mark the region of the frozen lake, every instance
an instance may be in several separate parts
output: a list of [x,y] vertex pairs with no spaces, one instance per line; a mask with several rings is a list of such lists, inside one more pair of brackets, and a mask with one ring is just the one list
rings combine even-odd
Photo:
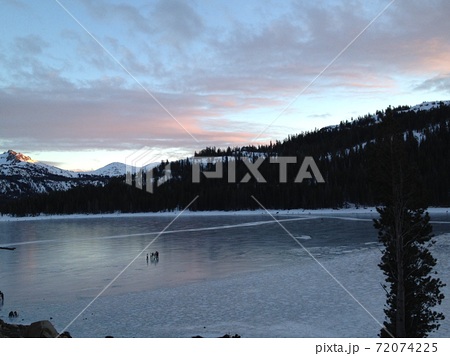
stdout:
[[[5,304],[0,312],[0,318],[7,320],[10,309],[18,311],[19,317],[13,322],[28,323],[42,319],[51,319],[59,332],[69,325],[68,330],[74,337],[166,337],[219,336],[228,333],[237,333],[244,337],[376,337],[383,319],[384,292],[380,285],[384,278],[377,266],[381,256],[371,214],[315,215],[276,215],[291,236],[266,214],[236,214],[221,215],[182,215],[161,234],[175,216],[134,216],[0,221],[0,247],[16,247],[15,251],[0,250],[0,289],[5,295]],[[438,270],[443,281],[450,286],[450,219],[447,213],[432,216],[437,243],[433,251],[438,260]],[[450,330],[448,318],[434,336],[449,336]],[[160,254],[158,263],[146,262],[146,254],[157,250]],[[450,289],[446,286],[443,308],[450,311]],[[124,272],[97,299],[93,300],[120,272]],[[313,255],[315,260],[302,248],[301,244]]]

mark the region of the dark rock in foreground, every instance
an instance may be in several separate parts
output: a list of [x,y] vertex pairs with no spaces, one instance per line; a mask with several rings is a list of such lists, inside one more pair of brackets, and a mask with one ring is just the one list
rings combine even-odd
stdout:
[[224,335],[220,338],[241,338],[241,336],[237,334],[233,335],[227,334]]
[[[233,335],[227,334],[223,334],[225,335],[218,337],[221,338],[241,338],[241,336],[237,334]],[[193,336],[192,338],[203,338],[203,336],[199,335],[195,335],[197,336]]]
[[57,338],[55,337],[69,338],[71,337],[69,333],[65,332],[60,335],[56,330],[51,322],[47,320],[38,321],[28,325],[13,324],[9,324],[0,319],[0,338]]

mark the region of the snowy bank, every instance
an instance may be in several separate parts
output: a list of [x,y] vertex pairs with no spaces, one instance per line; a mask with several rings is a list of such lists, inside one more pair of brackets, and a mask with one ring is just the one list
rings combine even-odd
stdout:
[[[37,216],[15,217],[8,215],[4,215],[0,216],[0,222],[9,221],[26,221],[47,220],[70,219],[114,218],[145,217],[164,217],[189,216],[255,216],[289,216],[324,216],[322,217],[361,215],[368,214],[366,215],[377,214],[376,207],[363,207],[359,208],[351,207],[353,208],[333,209],[319,209],[315,210],[301,209],[295,209],[287,210],[275,209],[265,210],[261,209],[253,210],[227,211],[188,211],[153,212],[131,213],[120,213],[122,212],[99,214],[76,214],[48,215],[42,214]],[[450,214],[450,207],[431,207],[426,210],[431,214]]]
[[[76,214],[48,215],[42,214],[37,216],[15,217],[8,215],[4,215],[0,216],[0,222],[9,221],[26,221],[47,220],[70,219],[114,218],[145,217],[164,217],[189,216],[254,216],[286,216],[320,216],[327,217],[335,216],[364,215],[377,214],[376,207],[368,207],[354,208],[332,209],[319,209],[315,210],[301,209],[282,210],[278,209],[262,210],[264,209],[251,210],[229,211],[189,211],[153,212],[131,213],[120,213],[122,212],[99,214]],[[430,215],[437,214],[450,214],[450,207],[432,207],[427,209]]]

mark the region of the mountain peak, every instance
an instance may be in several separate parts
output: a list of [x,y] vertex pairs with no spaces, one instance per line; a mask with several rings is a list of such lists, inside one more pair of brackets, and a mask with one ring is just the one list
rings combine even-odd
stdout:
[[81,173],[85,174],[103,176],[118,176],[125,175],[126,173],[126,165],[123,163],[118,162],[114,162],[96,170],[84,172]]
[[2,157],[4,161],[8,163],[15,163],[24,162],[31,163],[35,163],[36,161],[32,159],[32,158],[21,153],[13,150],[7,150],[9,151],[3,153],[0,157],[1,159]]
[[107,183],[107,179],[103,177],[91,175],[80,175],[79,173],[68,171],[43,163],[34,160],[28,156],[12,150],[9,150],[0,154],[0,203],[2,198],[8,199],[38,193],[47,193],[53,191],[64,191],[82,185],[88,185],[101,186]]

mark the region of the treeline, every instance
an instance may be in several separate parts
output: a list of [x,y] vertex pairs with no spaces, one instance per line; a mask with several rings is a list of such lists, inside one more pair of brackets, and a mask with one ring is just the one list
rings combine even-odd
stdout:
[[[146,174],[142,175],[143,187],[139,189],[125,183],[125,177],[111,179],[104,187],[88,186],[30,196],[24,198],[0,202],[1,213],[16,215],[90,213],[162,211],[182,209],[190,203],[195,196],[200,196],[189,209],[194,210],[236,210],[261,208],[252,197],[253,196],[268,209],[297,209],[340,208],[347,204],[366,205],[375,205],[380,201],[376,187],[372,182],[375,176],[386,173],[380,171],[382,157],[379,153],[380,142],[393,130],[402,133],[409,161],[416,167],[416,173],[425,188],[417,193],[427,198],[427,204],[434,206],[450,206],[450,107],[442,105],[438,108],[427,111],[404,111],[405,107],[386,110],[354,120],[343,122],[338,125],[310,132],[293,135],[282,141],[277,141],[268,145],[228,148],[224,149],[209,147],[195,154],[197,159],[171,162],[171,179],[157,187],[157,179],[164,177],[164,165],[155,168],[151,175],[155,178],[152,195],[146,191]],[[307,167],[312,177],[301,182],[295,181],[302,168],[304,157],[312,157],[325,182],[321,184],[311,166]],[[289,157],[297,162],[286,164],[286,182],[280,182],[280,165],[270,161],[269,157]],[[199,162],[202,173],[198,177],[193,165]],[[222,173],[216,173],[217,178],[212,178],[213,172],[219,172],[221,164]],[[389,131],[387,127],[387,117],[391,118]],[[204,172],[209,173],[210,178],[205,177]],[[209,160],[205,157],[217,157]],[[253,173],[249,166],[253,165]]]

